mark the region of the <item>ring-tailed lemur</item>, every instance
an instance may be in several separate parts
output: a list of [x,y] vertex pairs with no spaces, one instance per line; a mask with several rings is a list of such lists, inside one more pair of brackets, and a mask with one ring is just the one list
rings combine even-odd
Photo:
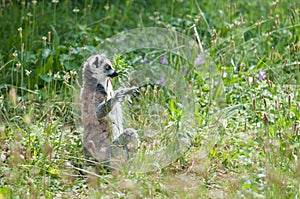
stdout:
[[[137,91],[137,87],[126,88],[122,88],[114,92],[113,90],[112,83],[110,78],[114,77],[118,75],[112,66],[111,62],[102,53],[97,55],[94,55],[88,58],[83,67],[83,86],[81,91],[82,109],[82,121],[84,130],[83,135],[83,141],[84,151],[89,153],[95,159],[100,162],[108,161],[110,158],[120,156],[120,154],[128,155],[128,152],[137,147],[139,143],[139,139],[136,130],[130,128],[123,131],[122,120],[122,112],[121,101],[126,95],[131,94]],[[113,133],[113,142],[110,141],[111,133]]]

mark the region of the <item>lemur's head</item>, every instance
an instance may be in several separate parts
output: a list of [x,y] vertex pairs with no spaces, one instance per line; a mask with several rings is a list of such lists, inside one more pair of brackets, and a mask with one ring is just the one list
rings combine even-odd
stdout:
[[106,80],[106,79],[110,77],[114,77],[118,75],[118,74],[112,66],[111,62],[110,61],[105,55],[101,54],[96,54],[98,55],[93,55],[87,59],[87,61],[84,66],[85,70],[89,70],[91,72],[91,76],[96,79],[97,79],[98,82],[102,82]]

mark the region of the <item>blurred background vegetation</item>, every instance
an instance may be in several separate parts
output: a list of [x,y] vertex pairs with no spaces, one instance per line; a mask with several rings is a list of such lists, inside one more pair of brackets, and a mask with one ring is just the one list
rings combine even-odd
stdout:
[[[299,198],[300,192],[299,130],[300,124],[299,99],[300,17],[299,2],[282,0],[272,1],[222,1],[170,0],[166,1],[132,0],[99,1],[94,0],[76,1],[63,0],[41,1],[18,1],[2,0],[0,7],[0,148],[1,155],[0,168],[0,198],[81,198],[85,197],[132,198],[233,198]],[[196,69],[187,78],[196,94],[197,100],[195,109],[198,125],[189,150],[178,160],[167,167],[154,172],[144,173],[132,173],[124,171],[118,174],[110,173],[99,175],[94,172],[80,172],[70,162],[83,163],[84,159],[81,149],[81,132],[74,124],[72,108],[74,89],[80,82],[80,69],[86,58],[96,51],[99,44],[106,39],[120,32],[140,27],[161,27],[175,30],[186,35],[192,39],[199,37],[212,65],[216,66],[218,73],[223,80],[227,114],[220,122],[220,126],[212,132],[207,125],[206,108],[207,104],[206,89]],[[121,66],[125,70],[137,62],[134,53],[127,56]],[[147,57],[147,50],[138,61]]]

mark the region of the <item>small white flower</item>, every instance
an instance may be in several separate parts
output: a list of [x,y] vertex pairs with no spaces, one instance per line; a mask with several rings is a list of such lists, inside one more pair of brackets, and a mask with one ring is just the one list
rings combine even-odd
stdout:
[[55,4],[59,2],[59,0],[52,0],[52,3],[56,3]]
[[18,55],[17,51],[16,51],[12,54],[12,55],[15,59]]
[[37,1],[35,0],[32,1],[33,6],[35,6],[37,3]]
[[63,76],[64,81],[67,82],[68,82],[69,78],[70,80],[70,75],[68,73],[64,73],[66,74]]
[[29,76],[30,75],[32,71],[30,71],[26,69],[25,68],[25,72],[26,76]]
[[73,11],[74,13],[78,13],[80,11],[77,7],[73,9]]
[[28,13],[27,14],[28,17],[32,17],[34,15],[30,12]]
[[18,69],[21,67],[21,63],[19,62],[18,63],[17,61],[16,66]]
[[50,71],[46,74],[50,77],[52,76],[52,71]]
[[107,3],[104,7],[105,10],[109,10],[109,5]]
[[75,70],[71,70],[70,73],[71,76],[74,77],[78,74],[77,73]]
[[55,75],[54,73],[54,78],[57,79],[61,78],[60,77],[60,75],[58,71]]

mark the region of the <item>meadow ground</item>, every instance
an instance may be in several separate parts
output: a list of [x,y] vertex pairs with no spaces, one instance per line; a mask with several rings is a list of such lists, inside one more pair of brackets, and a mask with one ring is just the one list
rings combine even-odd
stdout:
[[[299,70],[300,46],[300,1],[219,1],[171,0],[166,2],[141,0],[111,1],[88,0],[82,1],[55,0],[49,1],[22,1],[2,1],[0,7],[0,108],[0,198],[192,198],[300,198],[300,162],[299,158],[300,134]],[[159,45],[154,48],[142,48],[126,44],[124,49],[111,57],[116,67],[122,74],[114,81],[121,86],[138,83],[140,87],[140,94],[131,98],[125,107],[126,124],[138,130],[141,137],[141,145],[135,158],[121,169],[108,171],[100,167],[89,166],[83,153],[81,139],[82,129],[78,120],[80,113],[80,103],[77,99],[80,88],[82,63],[92,54],[99,51],[99,45],[123,31],[129,31],[136,28],[148,29],[147,35],[133,38],[143,44]],[[152,34],[149,27],[161,28],[174,31],[185,36],[185,41],[195,43],[199,53],[190,55],[194,60],[186,59],[187,51],[173,52],[177,48],[175,39],[171,46],[164,47],[171,37]],[[137,79],[145,70],[155,81],[148,81],[145,74]],[[155,41],[145,42],[154,35]]]

